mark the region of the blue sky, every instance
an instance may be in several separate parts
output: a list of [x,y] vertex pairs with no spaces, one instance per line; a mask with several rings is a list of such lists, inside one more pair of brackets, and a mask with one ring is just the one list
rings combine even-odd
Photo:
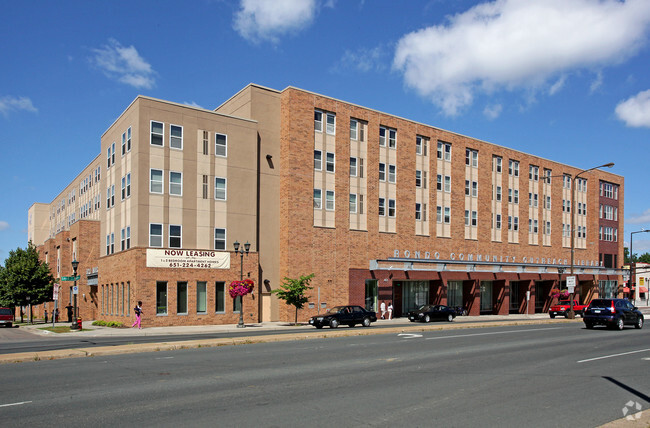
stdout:
[[[0,30],[0,177],[0,264],[13,248],[26,246],[27,210],[33,202],[49,203],[100,151],[100,136],[138,94],[213,109],[250,82],[277,89],[295,86],[585,169],[610,162],[616,165],[608,171],[625,176],[625,243],[633,230],[650,229],[650,208],[647,180],[650,127],[650,0],[502,0],[498,1],[442,0],[308,0],[80,1],[39,1],[1,2],[3,22]],[[634,252],[650,252],[650,234],[635,234]]]

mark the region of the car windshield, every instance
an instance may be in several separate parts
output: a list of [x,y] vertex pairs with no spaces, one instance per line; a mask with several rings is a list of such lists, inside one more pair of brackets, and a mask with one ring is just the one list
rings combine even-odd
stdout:
[[12,315],[12,310],[8,308],[0,308],[0,315]]
[[590,307],[598,307],[602,308],[609,307],[613,304],[611,299],[595,299],[590,303]]
[[423,311],[427,310],[432,306],[430,305],[423,305],[419,307],[418,310]]
[[342,311],[347,307],[344,306],[336,306],[328,310],[328,312],[333,313],[338,313]]

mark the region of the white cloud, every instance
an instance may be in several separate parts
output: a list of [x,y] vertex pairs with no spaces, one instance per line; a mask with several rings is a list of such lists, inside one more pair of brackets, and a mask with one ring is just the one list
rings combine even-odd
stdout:
[[342,69],[352,69],[361,72],[382,71],[386,69],[389,62],[389,54],[383,46],[379,46],[374,48],[361,48],[356,51],[346,50],[338,63],[334,68],[335,70]]
[[491,120],[495,119],[501,114],[502,110],[502,105],[500,104],[496,104],[494,105],[489,105],[485,107],[483,112],[486,117]]
[[10,111],[21,110],[32,112],[37,112],[37,109],[33,105],[31,100],[26,97],[21,97],[5,96],[0,98],[0,113],[6,116]]
[[556,82],[552,84],[549,90],[549,95],[554,95],[564,86],[566,79],[566,75],[562,75]]
[[110,39],[108,44],[101,48],[92,50],[95,54],[90,61],[103,71],[108,77],[137,88],[151,89],[155,84],[154,71],[146,60],[140,56],[137,50],[134,46],[124,47],[116,40]]
[[185,101],[182,103],[188,106],[204,109],[202,108],[205,108],[195,102],[194,101],[188,102],[189,101]]
[[405,35],[398,43],[393,63],[394,68],[402,72],[407,85],[440,106],[447,114],[454,115],[473,102],[476,93],[487,93],[501,89],[507,90],[537,88],[548,86],[548,80],[582,68],[598,67],[621,62],[635,53],[644,42],[650,19],[650,2],[646,0],[629,0],[622,2],[615,0],[498,0],[493,2],[480,4],[463,13],[449,17],[446,24],[430,27]]
[[[616,106],[615,111],[618,118],[626,123],[627,126],[634,127],[650,127],[650,90],[646,90],[641,92],[634,96],[626,100],[621,102]],[[650,217],[650,209],[648,214]]]
[[594,93],[596,91],[602,86],[603,80],[603,75],[602,71],[597,71],[595,80],[591,83],[590,88],[590,93]]
[[[255,42],[266,40],[277,43],[279,36],[306,28],[311,24],[316,14],[318,5],[317,0],[241,0],[241,10],[236,13],[234,20],[234,28],[241,36],[250,41]],[[333,3],[328,3],[326,7],[331,7]]]
[[650,209],[646,209],[643,213],[634,215],[632,217],[625,219],[625,223],[633,224],[637,224],[650,223]]
[[1,231],[9,229],[9,223],[5,221],[1,221],[0,219],[0,231]]

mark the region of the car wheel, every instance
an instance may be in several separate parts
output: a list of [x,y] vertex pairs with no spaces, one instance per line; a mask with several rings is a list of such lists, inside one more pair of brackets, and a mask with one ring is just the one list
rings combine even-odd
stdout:
[[550,314],[550,318],[553,319],[555,318],[555,314]]
[[644,321],[643,317],[638,317],[637,322],[635,324],[635,328],[637,329],[641,329],[643,326]]
[[330,328],[336,328],[340,325],[339,324],[338,320],[334,319],[333,318],[330,322]]
[[424,320],[424,322],[429,323],[430,321],[431,320],[429,315],[425,315]]
[[618,330],[623,330],[624,328],[624,322],[622,317],[619,317],[616,321],[614,328]]
[[449,314],[448,313],[447,320],[448,322],[452,322],[454,318],[453,315]]
[[363,327],[369,327],[371,325],[371,321],[370,318],[366,318],[368,317],[364,318],[362,323]]
[[594,324],[592,323],[585,323],[586,328],[588,329],[592,329],[594,328]]
[[319,324],[320,325],[316,325],[314,326],[318,329],[322,329],[323,327],[323,326]]

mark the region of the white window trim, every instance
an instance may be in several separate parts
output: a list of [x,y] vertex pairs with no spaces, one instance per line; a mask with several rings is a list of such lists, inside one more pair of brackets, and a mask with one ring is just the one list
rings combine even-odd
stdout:
[[[227,245],[227,229],[225,228],[221,228],[215,227],[214,230],[213,237],[213,241],[214,249],[218,251],[226,251]],[[224,232],[224,238],[223,240],[224,244],[224,248],[222,249],[217,249],[216,246],[216,234],[217,230],[223,230]]]
[[[220,157],[227,157],[228,145],[228,138],[227,134],[219,133],[215,133],[215,156]],[[216,146],[217,148],[217,140],[218,136],[222,136],[225,137],[225,144],[223,145],[225,148],[225,154],[222,155],[217,153]]]
[[[155,194],[164,194],[164,170],[155,168],[150,168],[149,181],[150,181],[149,192]],[[154,181],[152,179],[152,171],[160,171],[161,173],[161,190],[160,192],[156,192],[152,190],[152,185]]]
[[[168,247],[171,248],[183,248],[182,245],[182,225],[178,225],[170,224],[168,228]],[[180,238],[180,245],[177,247],[172,247],[171,244],[172,235],[171,234],[171,228],[175,226],[178,226],[180,229],[181,234],[179,238]]]
[[[318,201],[318,206],[315,206],[312,208],[320,210],[323,209],[323,205],[322,200],[323,202],[322,193],[322,189],[318,188],[314,188],[313,197],[313,204],[316,205],[316,201]],[[318,190],[319,195],[320,196],[316,197],[316,193]]]
[[[174,196],[181,197],[183,196],[183,173],[178,171],[169,171],[169,192],[170,196]],[[181,181],[180,184],[180,194],[172,193],[172,174],[180,174]],[[174,183],[175,186],[178,183]]]
[[[174,124],[170,124],[169,133],[170,137],[169,138],[170,142],[169,140],[170,149],[179,150],[183,151],[184,143],[184,131],[183,126]],[[174,147],[172,145],[172,139],[178,137],[173,137],[172,134],[172,127],[176,127],[180,128],[181,132],[180,141],[181,146],[180,148]]]
[[[160,223],[149,223],[149,247],[156,248],[163,248],[164,238],[164,229],[162,224]],[[160,246],[158,246],[152,245],[152,237],[154,236],[151,232],[151,226],[154,225],[160,226],[161,231],[161,235],[155,235],[157,237],[160,236],[160,242],[161,242]]]
[[[335,191],[331,190],[326,190],[325,206],[325,210],[328,211],[334,211],[335,209]],[[328,208],[328,202],[330,202],[330,200],[328,198],[329,195],[333,196],[332,197],[331,201],[332,203],[332,207],[330,208]]]
[[[227,182],[227,178],[223,177],[215,177],[214,184],[214,199],[217,200],[222,201],[226,201],[227,199],[227,188],[228,190]],[[220,179],[224,180],[224,198],[218,198],[217,195],[217,180]]]
[[[322,171],[323,160],[322,151],[320,150],[314,150],[314,169],[317,171]],[[316,160],[317,162],[316,156],[317,152],[320,156],[319,160],[318,158],[319,165],[320,166],[316,167]]]
[[[164,147],[164,131],[165,127],[164,126],[164,122],[154,121],[156,120],[150,120],[149,135],[150,133],[150,144],[151,146],[160,147]],[[152,129],[153,122],[154,123],[158,123],[162,125],[162,133],[161,135],[162,139],[162,143],[161,145],[153,144],[152,140],[152,136],[154,133]]]

